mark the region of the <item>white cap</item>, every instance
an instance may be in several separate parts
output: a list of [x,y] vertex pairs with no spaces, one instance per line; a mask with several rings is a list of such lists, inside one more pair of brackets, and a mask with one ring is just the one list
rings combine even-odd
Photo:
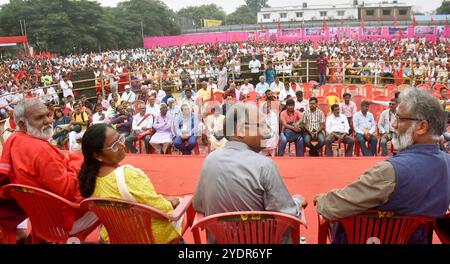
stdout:
[[125,89],[131,89],[131,86],[129,85],[125,85]]

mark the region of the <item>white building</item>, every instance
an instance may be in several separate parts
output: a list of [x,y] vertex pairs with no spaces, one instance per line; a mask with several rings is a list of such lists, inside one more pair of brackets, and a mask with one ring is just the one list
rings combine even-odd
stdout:
[[322,19],[331,20],[354,20],[358,19],[358,5],[354,5],[353,3],[346,4],[324,5],[315,5],[304,2],[302,5],[298,6],[275,7],[267,8],[262,8],[260,12],[257,13],[258,22],[269,23],[278,22],[278,18],[282,22],[306,21],[317,20],[324,20]]
[[368,21],[375,20],[388,21],[396,19],[399,20],[411,20],[411,10],[412,6],[404,3],[400,3],[396,0],[382,1],[383,0],[375,1],[349,0],[347,4],[321,5],[310,4],[305,1],[301,5],[297,6],[262,8],[260,12],[257,13],[258,22],[268,23],[285,22],[324,20],[359,20],[363,18]]

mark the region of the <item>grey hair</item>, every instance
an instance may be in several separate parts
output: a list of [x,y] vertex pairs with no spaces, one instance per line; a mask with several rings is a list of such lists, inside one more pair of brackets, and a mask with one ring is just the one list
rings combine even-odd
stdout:
[[189,105],[185,103],[183,103],[180,108],[181,110],[185,107],[186,107],[190,110],[191,110]]
[[[238,128],[242,126],[247,123],[248,124],[256,124],[258,121],[258,117],[262,117],[263,115],[255,104],[251,103],[240,103],[240,102],[232,105],[227,111],[224,124],[224,130],[226,139],[230,141],[230,137],[238,135]],[[251,131],[252,133],[257,131]]]
[[415,88],[410,88],[405,90],[400,93],[399,98],[400,103],[404,103],[406,110],[411,116],[411,117],[427,121],[429,125],[429,131],[428,131],[434,140],[438,140],[441,135],[443,134],[446,129],[447,122],[445,113],[438,100],[429,93],[429,92]]
[[44,104],[38,99],[23,99],[15,106],[14,111],[14,120],[16,124],[19,124],[19,121],[26,122],[26,121],[28,117],[27,109],[35,105],[42,104]]

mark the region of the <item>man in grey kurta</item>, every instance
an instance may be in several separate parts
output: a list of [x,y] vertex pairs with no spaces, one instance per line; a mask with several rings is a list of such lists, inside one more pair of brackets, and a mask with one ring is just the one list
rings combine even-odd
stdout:
[[274,162],[270,159],[257,153],[261,150],[261,141],[265,135],[263,130],[267,125],[264,118],[259,118],[259,122],[249,120],[252,112],[258,109],[252,104],[236,103],[227,113],[224,131],[229,142],[222,148],[211,153],[205,160],[202,167],[200,180],[195,193],[193,203],[195,210],[205,214],[206,216],[219,213],[239,211],[275,211],[301,217],[301,207],[307,204],[305,200],[299,196],[293,198],[289,193]]
[[213,152],[205,159],[201,172],[200,181],[194,196],[194,207],[196,211],[209,215],[219,213],[237,211],[277,211],[300,217],[300,207],[296,200],[292,198],[287,189],[274,162],[270,159],[251,150],[245,143],[234,141],[228,141],[224,147]]

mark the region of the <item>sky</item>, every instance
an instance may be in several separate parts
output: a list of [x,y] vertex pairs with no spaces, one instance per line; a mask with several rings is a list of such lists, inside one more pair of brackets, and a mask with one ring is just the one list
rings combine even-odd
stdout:
[[[160,0],[163,2],[170,8],[175,11],[177,11],[182,8],[194,5],[210,4],[214,3],[220,6],[224,9],[226,13],[230,13],[234,11],[239,5],[245,4],[245,0],[226,0],[222,1],[212,0]],[[310,4],[342,4],[351,3],[351,0],[317,0],[313,1],[311,0],[269,0],[268,4],[273,7],[295,5],[301,5],[301,3],[306,1]],[[408,3],[414,5],[414,10],[419,10],[425,12],[433,11],[441,5],[442,0],[399,0],[399,2],[403,2]],[[122,0],[96,0],[105,6],[114,6]],[[9,2],[9,0],[0,0],[0,5]],[[367,2],[379,2],[382,0],[364,0]],[[392,0],[388,1],[392,3]]]

